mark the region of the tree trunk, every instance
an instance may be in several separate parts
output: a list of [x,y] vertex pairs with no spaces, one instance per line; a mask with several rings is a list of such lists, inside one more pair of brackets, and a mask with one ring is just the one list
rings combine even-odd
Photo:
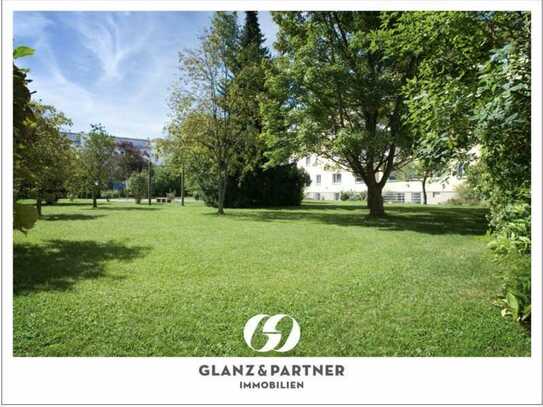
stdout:
[[384,208],[384,203],[382,195],[382,187],[375,183],[376,184],[371,184],[367,185],[368,190],[367,203],[368,207],[370,211],[370,217],[381,217],[385,215]]
[[148,201],[148,205],[151,205],[151,161],[149,157],[148,164],[148,172],[147,187],[148,191],[147,192]]
[[426,185],[427,177],[425,174],[422,181],[423,200],[423,204],[426,205],[427,205],[427,198]]
[[39,218],[40,217],[42,216],[42,200],[40,196],[38,196],[36,200],[36,207]]
[[180,193],[181,199],[181,206],[184,206],[184,200],[185,196],[184,187],[184,177],[185,179],[184,170],[184,166],[182,167],[181,176],[181,195]]
[[218,215],[224,215],[224,205],[226,190],[227,179],[226,172],[223,172],[220,177],[219,183],[218,198]]
[[97,203],[96,192],[94,188],[92,190],[92,199],[93,205],[92,203],[93,208],[97,208]]

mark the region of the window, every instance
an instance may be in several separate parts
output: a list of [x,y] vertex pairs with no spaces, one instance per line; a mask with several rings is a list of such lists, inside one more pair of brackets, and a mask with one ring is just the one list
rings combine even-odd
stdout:
[[341,173],[337,173],[333,174],[333,184],[340,184],[341,182]]
[[383,198],[384,202],[403,203],[405,202],[405,193],[393,192],[384,192],[383,194]]
[[419,192],[412,192],[411,195],[411,199],[412,203],[420,204],[421,202],[421,193]]
[[319,174],[317,175],[316,176],[316,184],[319,185],[321,184],[321,175]]
[[314,199],[316,200],[320,200],[320,193],[316,192],[315,194],[314,192]]
[[363,179],[360,177],[355,177],[355,182],[356,184],[360,184],[363,183]]
[[310,164],[310,157],[306,157],[305,162],[306,167],[308,167]]
[[433,196],[434,198],[440,195],[440,192],[433,192],[432,194],[432,198]]
[[334,195],[334,199],[336,200],[340,200],[340,193],[335,193]]

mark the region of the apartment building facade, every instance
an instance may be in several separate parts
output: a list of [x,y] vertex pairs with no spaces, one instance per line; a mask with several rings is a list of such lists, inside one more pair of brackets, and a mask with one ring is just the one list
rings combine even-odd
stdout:
[[[297,161],[297,165],[308,173],[311,179],[311,184],[305,190],[305,198],[317,200],[340,200],[343,192],[352,192],[362,194],[366,193],[367,188],[363,180],[346,170],[339,168],[332,162],[312,154]],[[383,190],[383,197],[385,202],[406,203],[423,203],[422,181],[418,180],[402,181],[396,180],[393,175],[387,182]],[[426,187],[428,204],[443,204],[456,197],[455,187],[464,181],[461,171],[458,176],[451,176],[427,180]]]

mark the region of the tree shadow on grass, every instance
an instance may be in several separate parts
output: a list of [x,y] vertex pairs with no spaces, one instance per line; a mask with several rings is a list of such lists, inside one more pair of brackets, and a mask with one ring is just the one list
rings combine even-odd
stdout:
[[122,206],[123,204],[113,206],[107,205],[98,205],[98,208],[89,208],[92,210],[102,210],[123,211],[151,211],[158,210],[162,209],[160,207],[152,206]]
[[49,240],[39,245],[27,243],[18,243],[14,245],[14,295],[25,294],[36,291],[63,291],[69,289],[80,280],[98,278],[104,276],[106,262],[111,260],[130,261],[136,258],[144,256],[149,251],[148,247],[135,246],[129,247],[114,241],[103,242],[85,241]]
[[90,220],[105,216],[106,215],[101,215],[95,214],[97,215],[77,214],[52,214],[48,215],[44,215],[39,219],[41,220],[52,221],[59,221],[80,220]]
[[[234,219],[270,222],[277,221],[305,221],[342,226],[371,227],[386,231],[414,231],[419,233],[436,234],[485,235],[487,228],[486,209],[475,207],[441,207],[419,206],[385,206],[386,215],[382,218],[372,218],[368,216],[368,211],[360,206],[326,205],[322,208],[320,204],[310,204],[295,208],[290,208],[267,210],[230,210],[226,215]],[[354,211],[355,207],[359,211]]]

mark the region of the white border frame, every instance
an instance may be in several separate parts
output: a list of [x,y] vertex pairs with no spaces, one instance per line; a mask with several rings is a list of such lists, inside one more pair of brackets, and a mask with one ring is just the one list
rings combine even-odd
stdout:
[[[541,100],[542,44],[542,3],[538,0],[501,1],[493,0],[423,1],[388,0],[374,1],[296,1],[282,2],[267,0],[207,1],[189,2],[163,0],[151,1],[138,0],[56,1],[32,0],[3,0],[2,32],[2,331],[2,403],[17,404],[219,404],[284,404],[289,403],[330,404],[334,403],[397,404],[536,404],[542,403],[542,198],[542,104]],[[532,10],[532,220],[533,224],[532,287],[533,312],[531,357],[518,358],[214,358],[17,358],[12,356],[12,283],[12,171],[12,14],[14,10],[255,10],[326,10],[331,8],[341,10],[357,9],[364,10],[391,9],[420,10]],[[203,364],[278,363],[282,364],[339,363],[345,366],[346,375],[342,378],[306,378],[304,390],[239,390],[238,379],[202,377],[198,374],[198,365]]]

